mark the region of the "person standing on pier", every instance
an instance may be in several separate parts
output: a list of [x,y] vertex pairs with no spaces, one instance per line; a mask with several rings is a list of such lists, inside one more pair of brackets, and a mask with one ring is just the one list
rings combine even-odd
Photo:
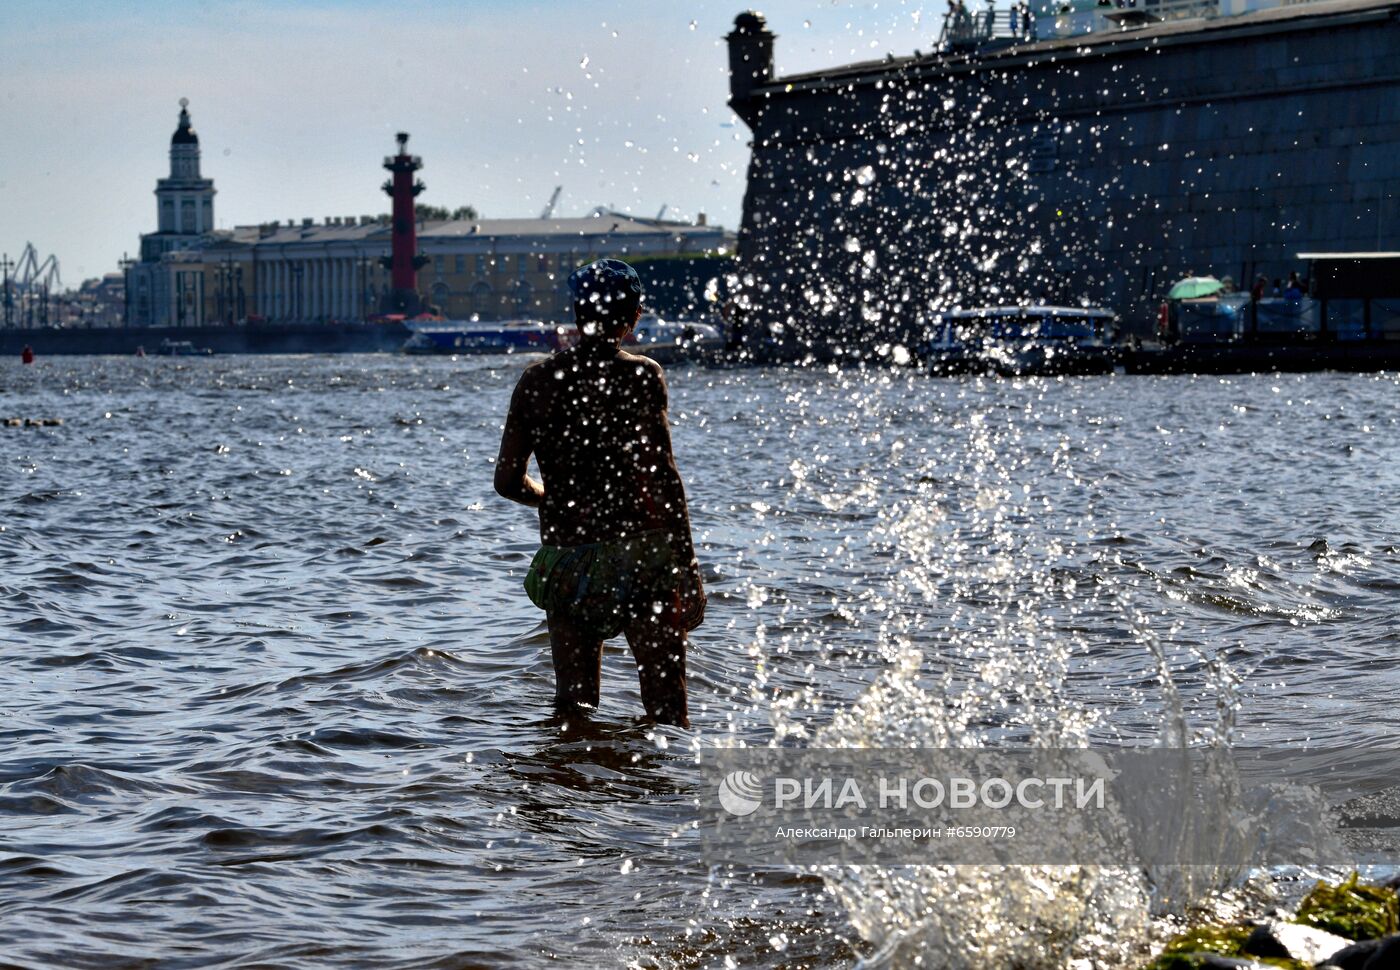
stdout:
[[[653,360],[623,352],[619,346],[641,315],[642,284],[634,269],[617,259],[602,259],[576,270],[568,279],[580,339],[576,345],[524,370],[512,395],[495,470],[495,488],[503,497],[539,509],[542,546],[531,562],[524,584],[532,602],[546,612],[556,684],[555,711],[562,718],[586,716],[599,705],[603,641],[624,632],[637,663],[643,703],[650,720],[688,727],[685,675],[686,635],[703,621],[706,599],[693,544],[684,488],[672,452],[667,412],[667,390],[661,367]],[[542,482],[527,475],[531,454],[538,460]]]

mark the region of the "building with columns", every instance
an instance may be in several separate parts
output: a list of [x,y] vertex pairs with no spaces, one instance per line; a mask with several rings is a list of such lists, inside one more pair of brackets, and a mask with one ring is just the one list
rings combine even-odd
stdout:
[[[634,258],[732,250],[732,241],[720,227],[643,219],[603,210],[583,218],[424,221],[418,227],[418,247],[426,262],[416,276],[425,304],[450,319],[566,319],[570,310],[565,279],[575,266],[601,257]],[[380,259],[389,253],[390,228],[380,219],[343,217],[318,223],[238,228],[228,242],[209,251],[222,252],[251,279],[250,313],[263,320],[316,323],[364,319],[376,314],[391,286],[390,276]]]
[[[390,273],[382,261],[390,252],[392,232],[388,216],[342,216],[215,229],[213,223],[213,182],[200,175],[198,142],[183,100],[179,125],[170,142],[171,176],[158,182],[159,231],[142,236],[141,260],[129,270],[132,326],[181,326],[262,324],[319,324],[360,321],[377,316],[390,290]],[[575,266],[600,257],[632,258],[733,252],[734,236],[700,216],[695,223],[640,218],[599,208],[586,217],[429,220],[416,224],[418,252],[427,259],[417,273],[418,288],[427,306],[449,318],[567,320],[570,309],[565,279]]]

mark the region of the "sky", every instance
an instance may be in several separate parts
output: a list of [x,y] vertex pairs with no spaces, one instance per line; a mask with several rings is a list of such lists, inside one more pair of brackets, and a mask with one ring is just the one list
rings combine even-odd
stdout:
[[[216,180],[215,220],[221,228],[279,220],[374,214],[389,210],[380,166],[398,130],[411,132],[410,150],[424,159],[422,202],[451,208],[470,203],[486,218],[539,215],[556,186],[563,186],[556,215],[585,215],[599,204],[646,216],[692,219],[698,212],[732,229],[739,222],[748,156],[748,129],[729,111],[725,36],[744,3],[667,0],[458,0],[443,2],[135,0],[131,2],[1,0],[0,13],[0,249],[14,259],[28,242],[59,259],[66,286],[116,269],[121,255],[138,251],[138,234],[155,229],[154,182],[168,171],[168,143],[184,96],[201,140],[203,174]],[[776,0],[760,7],[776,35],[776,70],[788,73],[931,48],[941,23],[943,0]]]

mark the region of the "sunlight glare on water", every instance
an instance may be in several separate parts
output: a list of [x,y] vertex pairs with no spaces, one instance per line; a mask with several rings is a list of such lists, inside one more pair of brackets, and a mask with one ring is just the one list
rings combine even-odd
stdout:
[[[787,501],[767,515],[808,519],[813,502],[832,517],[862,519],[866,529],[839,526],[824,554],[862,549],[861,590],[831,599],[834,613],[862,628],[868,654],[853,656],[848,639],[769,611],[760,617],[755,636],[760,682],[772,685],[797,656],[814,658],[804,670],[825,672],[878,658],[879,670],[851,701],[834,702],[811,682],[765,691],[757,706],[770,717],[775,738],[820,747],[974,747],[1002,743],[1052,748],[1110,744],[1230,745],[1238,712],[1238,670],[1255,652],[1236,639],[1189,635],[1180,610],[1161,608],[1183,598],[1168,583],[1144,582],[1114,549],[1156,543],[1175,530],[1133,529],[1118,483],[1152,476],[1128,463],[1104,429],[1131,435],[1121,416],[1086,413],[1083,384],[1038,379],[929,385],[899,372],[846,373],[786,397],[799,419],[787,424],[796,454]],[[1140,957],[1152,920],[1201,905],[1245,875],[1230,867],[843,867],[817,868],[862,937],[874,946],[869,965],[1058,967],[1090,958],[1099,966],[1125,965]],[[865,462],[841,466],[816,442],[804,448],[800,427],[838,409],[848,416],[844,436],[866,453]],[[1157,441],[1218,435],[1227,426],[1171,428],[1153,425]],[[1269,604],[1245,599],[1236,607],[1247,614],[1268,614]],[[1215,809],[1223,826],[1235,810],[1226,797]],[[1309,615],[1313,591],[1302,589],[1296,609]],[[1195,460],[1215,467],[1224,456],[1214,449]],[[1228,773],[1215,781],[1226,794],[1234,789]],[[1199,510],[1176,524],[1200,520]]]
[[1378,743],[1396,732],[1394,675],[1378,665],[1400,576],[1394,512],[1369,497],[1397,486],[1393,377],[1321,375],[1214,379],[932,380],[891,369],[670,370],[672,422],[712,604],[689,654],[693,732],[639,726],[635,668],[621,645],[607,649],[599,723],[563,734],[546,720],[552,684],[544,626],[519,585],[538,540],[534,516],[492,495],[490,462],[520,360],[352,358],[50,359],[7,377],[0,411],[65,418],[62,427],[7,429],[0,549],[7,754],[0,766],[0,809],[10,821],[0,887],[10,904],[0,926],[51,925],[48,938],[9,936],[13,960],[41,963],[63,954],[275,953],[306,966],[435,959],[685,967],[906,962],[953,966],[977,948],[1051,965],[1090,950],[1105,960],[1133,940],[1154,906],[1153,886],[1094,869],[707,872],[677,816],[697,800],[691,747],[716,744],[860,745],[1157,743],[1176,721],[1193,741]]

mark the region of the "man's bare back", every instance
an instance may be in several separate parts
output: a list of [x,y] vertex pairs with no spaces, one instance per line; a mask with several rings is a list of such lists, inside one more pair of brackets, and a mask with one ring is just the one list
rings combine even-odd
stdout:
[[653,529],[674,531],[677,552],[687,564],[694,557],[683,493],[671,450],[667,413],[667,391],[660,365],[648,358],[586,346],[570,349],[525,369],[511,404],[510,416],[521,422],[547,487],[540,505],[542,542],[565,546],[604,541]]

